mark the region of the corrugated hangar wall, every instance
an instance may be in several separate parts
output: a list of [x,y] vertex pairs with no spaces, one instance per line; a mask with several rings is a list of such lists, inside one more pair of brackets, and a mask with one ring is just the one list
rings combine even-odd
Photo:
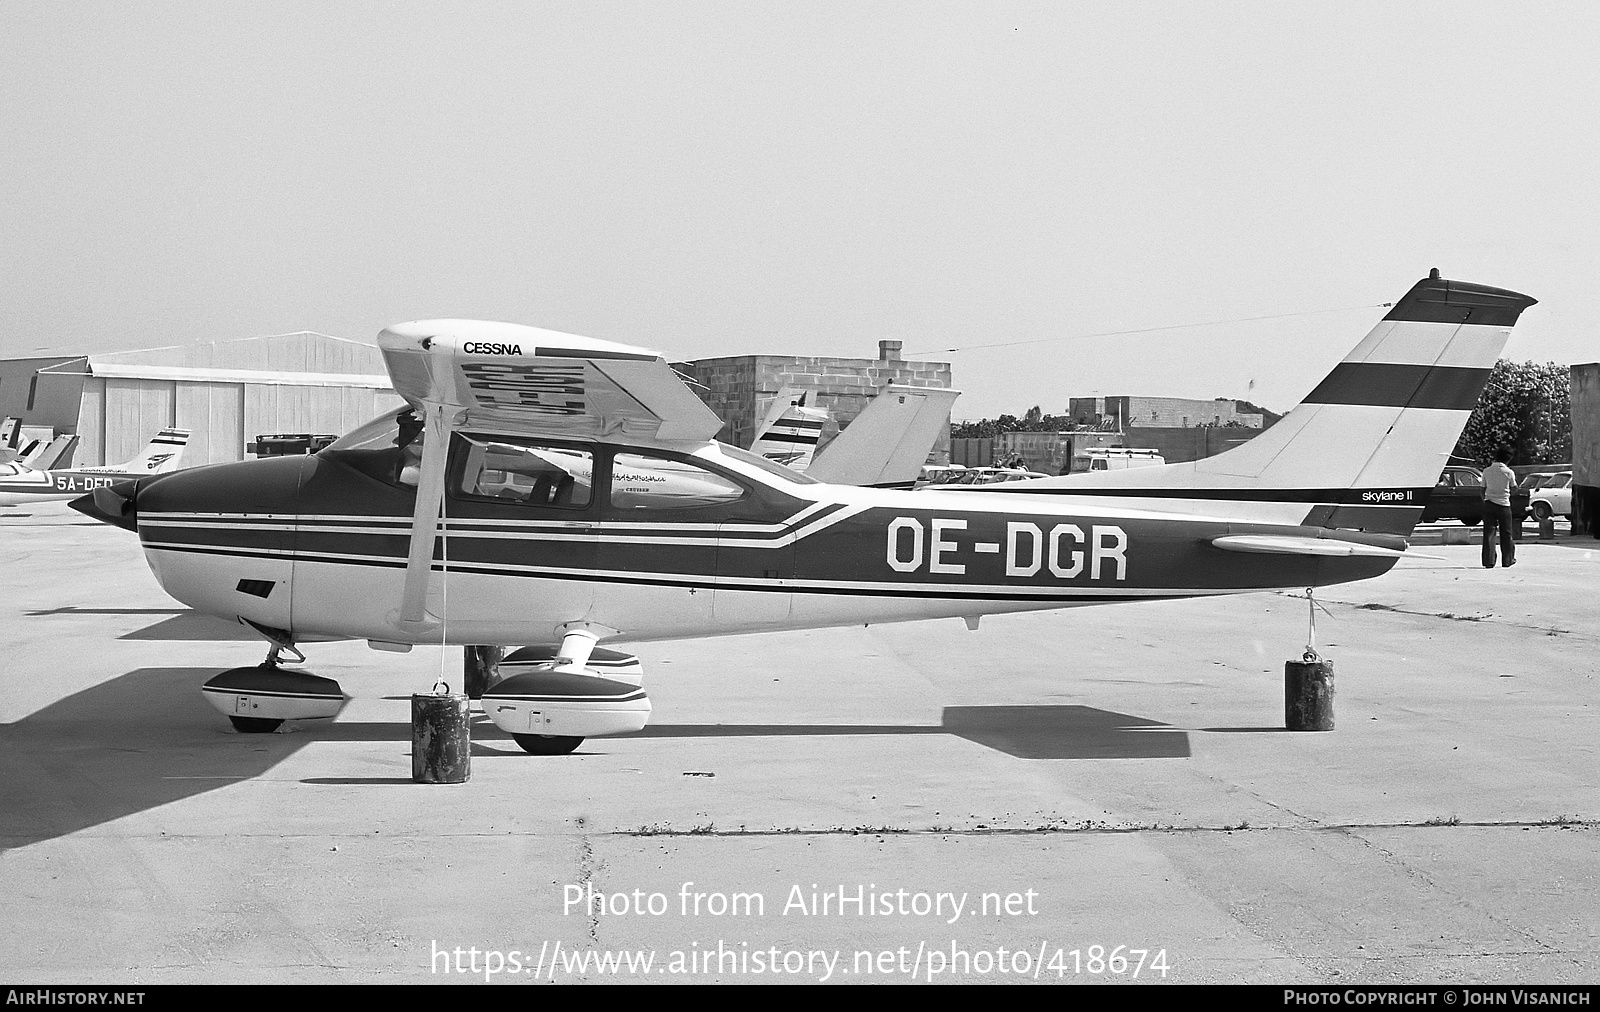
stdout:
[[41,370],[62,384],[60,396],[73,396],[63,382],[72,376],[80,385],[76,430],[80,440],[75,462],[82,464],[120,463],[135,456],[158,430],[174,425],[192,430],[184,466],[244,459],[245,444],[261,434],[292,432],[341,434],[402,403],[390,387],[380,354],[374,346],[306,332],[269,337],[89,356]]

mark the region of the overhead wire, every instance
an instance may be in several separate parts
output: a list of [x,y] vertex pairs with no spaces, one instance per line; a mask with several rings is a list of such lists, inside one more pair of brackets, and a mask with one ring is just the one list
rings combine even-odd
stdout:
[[1078,340],[1144,334],[1183,329],[1346,312],[1393,307],[1393,302],[1376,304],[1309,311],[1237,318],[1085,334],[1061,335],[1023,340],[908,352],[904,354],[912,357],[931,354],[948,354],[979,350],[1020,346],[1069,340]]

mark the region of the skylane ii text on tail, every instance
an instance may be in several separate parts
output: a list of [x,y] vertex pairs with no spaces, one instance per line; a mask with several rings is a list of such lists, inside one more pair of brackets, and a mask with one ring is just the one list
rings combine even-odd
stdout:
[[485,711],[532,752],[566,752],[585,736],[641,728],[650,711],[632,657],[595,644],[947,617],[976,622],[984,614],[1336,584],[1380,575],[1401,556],[1425,500],[1519,314],[1535,300],[1513,292],[1438,278],[1419,281],[1334,370],[1277,425],[1237,448],[1202,461],[933,492],[827,485],[712,439],[721,424],[653,351],[510,324],[440,319],[395,325],[378,337],[390,374],[409,409],[375,421],[313,456],[250,461],[123,483],[73,505],[136,532],[164,589],[195,609],[244,621],[274,642],[267,663],[214,679],[208,696],[234,718],[246,707],[256,730],[283,718],[330,714],[341,697],[332,681],[277,666],[278,651],[323,639],[363,638],[390,650],[421,643],[520,645],[518,673],[485,693]]

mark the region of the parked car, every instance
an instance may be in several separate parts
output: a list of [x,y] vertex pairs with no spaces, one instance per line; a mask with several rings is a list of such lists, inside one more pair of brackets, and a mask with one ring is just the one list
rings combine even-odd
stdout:
[[954,485],[982,485],[1036,478],[1050,477],[1045,474],[1017,468],[983,467],[969,467],[953,474],[941,481],[936,481],[916,487],[948,487]]
[[1529,490],[1529,506],[1534,517],[1542,521],[1556,515],[1564,516],[1570,521],[1572,517],[1572,471],[1541,476],[1542,480]]
[[1097,447],[1088,449],[1073,458],[1071,469],[1072,473],[1088,471],[1115,470],[1163,465],[1166,461],[1159,450],[1142,448]]
[[[1421,519],[1424,523],[1453,518],[1470,527],[1481,523],[1483,516],[1483,480],[1479,469],[1463,466],[1451,466],[1445,468],[1425,505]],[[1511,498],[1513,519],[1519,524],[1527,517],[1529,505],[1529,494],[1525,489],[1513,488]]]
[[965,466],[957,464],[948,465],[926,465],[921,468],[921,472],[913,485],[913,489],[919,489],[931,484],[946,484],[956,482],[959,476],[968,470]]

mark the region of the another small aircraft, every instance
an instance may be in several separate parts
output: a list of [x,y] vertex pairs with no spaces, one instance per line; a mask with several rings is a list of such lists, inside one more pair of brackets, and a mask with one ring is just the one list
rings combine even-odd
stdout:
[[79,437],[74,434],[57,436],[48,443],[35,439],[20,451],[8,450],[0,451],[0,465],[14,463],[20,464],[30,470],[47,470],[56,468],[67,456],[76,445]]
[[[189,430],[169,428],[158,433],[138,456],[123,464],[110,466],[87,466],[62,469],[36,469],[23,462],[0,464],[0,505],[15,505],[75,499],[98,488],[129,479],[164,474],[176,470],[189,437]],[[60,446],[64,439],[73,440],[77,437],[57,437],[46,450],[57,458],[71,443]]]
[[799,472],[805,472],[812,462],[830,413],[825,409],[805,405],[810,392],[785,386],[775,397],[751,444],[750,451]]
[[787,387],[779,392],[750,447],[752,452],[827,483],[881,487],[912,487],[938,438],[960,391],[938,388],[897,385],[890,383],[881,388],[863,410],[828,443],[817,450],[830,413],[826,408],[805,405],[810,392]]
[[[1417,283],[1295,410],[1248,443],[1201,461],[944,490],[904,491],[821,483],[711,438],[723,425],[654,351],[510,324],[436,319],[392,326],[378,336],[390,377],[411,410],[359,429],[315,455],[240,462],[121,483],[74,501],[74,508],[137,533],[159,582],[191,608],[247,623],[272,643],[265,663],[219,674],[204,689],[241,730],[271,730],[285,719],[334,715],[344,698],[337,682],[277,665],[281,653],[318,640],[364,638],[377,649],[409,650],[413,644],[523,644],[506,662],[520,671],[483,693],[484,711],[530,753],[567,753],[585,737],[639,730],[650,715],[636,658],[596,644],[949,617],[975,627],[985,614],[1331,585],[1382,575],[1401,557],[1428,495],[1520,313],[1536,301],[1516,292],[1441,279],[1437,271]],[[507,460],[566,460],[559,470],[590,479],[542,497],[503,498]]]

